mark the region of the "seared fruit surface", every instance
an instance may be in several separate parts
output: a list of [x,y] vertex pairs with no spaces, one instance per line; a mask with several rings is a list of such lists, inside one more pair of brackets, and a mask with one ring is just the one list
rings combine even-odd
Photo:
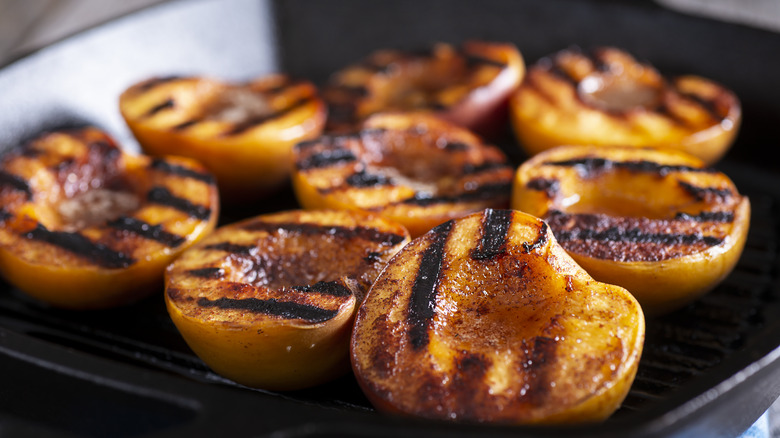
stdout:
[[529,423],[583,422],[605,419],[620,405],[634,379],[644,340],[644,318],[638,303],[625,289],[595,281],[566,254],[543,221],[521,212],[506,210],[488,210],[442,224],[413,241],[394,257],[373,285],[358,314],[352,336],[351,353],[353,369],[364,392],[378,409],[423,417],[478,422]]
[[7,280],[33,297],[55,306],[78,309],[100,308],[120,305],[161,290],[164,267],[181,252],[213,229],[219,213],[218,195],[213,176],[202,166],[191,159],[178,157],[153,158],[123,152],[107,134],[94,128],[49,133],[5,154],[0,164],[0,269]]
[[711,289],[727,276],[735,266],[744,246],[750,222],[750,204],[726,175],[704,165],[701,160],[682,151],[624,147],[562,146],[542,153],[521,165],[516,175],[512,207],[547,220],[560,244],[596,279],[625,287],[635,295],[647,313],[656,314],[676,309]]
[[221,227],[174,262],[167,271],[165,297],[169,313],[185,340],[199,357],[216,372],[244,385],[276,390],[290,390],[315,385],[339,376],[348,370],[348,340],[355,313],[371,284],[386,263],[410,238],[402,226],[377,217],[357,212],[339,211],[289,211],[260,216]]

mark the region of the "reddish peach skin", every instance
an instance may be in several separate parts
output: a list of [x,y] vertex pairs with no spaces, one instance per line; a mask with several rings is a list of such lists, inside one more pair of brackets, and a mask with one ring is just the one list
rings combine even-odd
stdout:
[[378,50],[360,63],[348,67],[336,73],[324,91],[324,97],[333,110],[326,129],[333,132],[349,131],[370,115],[383,112],[430,111],[451,122],[471,130],[487,138],[494,138],[503,131],[507,121],[509,98],[520,84],[525,73],[525,65],[521,54],[514,45],[507,43],[468,41],[457,48],[443,42],[433,46],[430,53],[423,55],[395,50]]
[[486,58],[505,63],[507,67],[500,72],[490,83],[471,92],[464,99],[439,115],[454,123],[465,127],[487,138],[495,138],[501,133],[508,119],[508,110],[510,97],[520,84],[525,73],[525,65],[521,54],[512,45],[470,41],[463,44],[464,52],[478,54]]

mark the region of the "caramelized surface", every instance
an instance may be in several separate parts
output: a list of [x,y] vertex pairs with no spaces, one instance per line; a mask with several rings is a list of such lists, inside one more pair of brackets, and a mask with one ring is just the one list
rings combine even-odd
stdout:
[[596,145],[661,146],[684,150],[711,164],[718,160],[731,145],[741,120],[741,108],[737,97],[729,90],[707,79],[694,76],[683,76],[667,80],[649,64],[640,63],[628,54],[618,49],[606,47],[588,53],[575,49],[564,50],[543,59],[529,69],[526,79],[514,96],[510,106],[515,131],[526,151],[531,155],[559,145]]
[[[110,306],[156,290],[150,283],[161,278],[165,264],[215,226],[219,206],[213,178],[204,168],[190,160],[172,157],[155,159],[127,154],[120,150],[106,134],[94,128],[81,130],[49,133],[4,156],[0,173],[0,198],[2,202],[2,227],[0,231],[0,267],[7,278],[23,290],[47,302],[66,307],[97,307]],[[134,278],[123,284],[108,286],[109,280],[122,281],[125,276]]]
[[488,210],[440,225],[405,247],[376,281],[358,315],[352,339],[352,363],[362,387],[377,408],[434,418],[518,423],[597,420],[605,417],[618,406],[632,382],[640,354],[644,331],[642,311],[625,289],[595,282],[563,252],[543,222],[519,212]]
[[404,224],[413,235],[417,235],[446,220],[488,207],[499,207],[507,205],[513,171],[509,165],[506,157],[498,148],[481,143],[478,138],[469,132],[432,116],[419,113],[393,114],[388,113],[369,118],[357,135],[326,136],[314,142],[300,144],[294,149],[295,165],[293,182],[300,202],[308,208],[327,207],[365,210],[375,212]]

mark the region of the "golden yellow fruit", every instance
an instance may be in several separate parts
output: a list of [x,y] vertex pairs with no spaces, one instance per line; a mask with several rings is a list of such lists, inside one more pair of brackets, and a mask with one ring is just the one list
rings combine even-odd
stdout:
[[154,155],[179,155],[192,157],[203,163],[215,174],[223,200],[232,203],[259,198],[289,182],[291,148],[298,142],[313,138],[320,134],[325,123],[326,109],[313,84],[305,81],[294,81],[283,75],[269,75],[244,84],[234,84],[203,77],[161,77],[149,79],[129,87],[120,97],[120,111],[127,124],[145,152]]
[[725,154],[733,142],[741,122],[741,108],[739,100],[731,91],[708,79],[692,75],[680,76],[667,80],[652,66],[638,62],[630,55],[616,48],[604,47],[587,54],[577,49],[563,50],[534,64],[529,70],[523,83],[513,96],[510,105],[510,116],[514,130],[524,150],[531,155],[559,145],[607,145],[668,147],[682,150],[701,158],[707,165],[716,162]]
[[348,341],[355,313],[371,283],[390,257],[409,241],[408,233],[401,225],[364,213],[341,211],[289,211],[260,216],[221,227],[170,265],[167,271],[165,299],[170,316],[188,345],[215,372],[244,385],[273,390],[293,390],[315,385],[342,375],[349,370]]
[[521,212],[506,210],[487,210],[442,224],[408,244],[389,263],[370,290],[356,318],[351,347],[352,364],[359,383],[371,402],[380,410],[429,418],[475,422],[520,423],[565,423],[599,421],[609,416],[621,403],[634,380],[643,345],[645,329],[643,313],[637,301],[624,288],[595,281],[565,253],[543,221]]
[[219,210],[217,189],[211,174],[191,159],[176,157],[155,158],[123,152],[107,134],[94,128],[87,129],[49,133],[5,154],[0,166],[0,273],[12,284],[33,297],[54,306],[75,309],[105,308],[124,304],[162,290],[163,270],[178,254],[215,228]]
[[516,174],[513,192],[512,207],[546,220],[561,244],[577,262],[598,280],[623,286],[635,295],[647,314],[661,314],[678,308],[712,289],[728,275],[737,263],[746,241],[750,220],[750,204],[726,175],[705,166],[701,160],[682,151],[623,147],[563,146],[539,154],[521,165]]
[[498,148],[482,143],[478,137],[465,129],[427,113],[385,113],[372,116],[363,123],[362,130],[356,133],[339,135],[326,135],[315,141],[298,144],[294,150],[293,186],[299,203],[307,209],[339,209],[360,210],[379,214],[404,225],[414,237],[447,220],[487,208],[502,208],[508,205],[514,171],[503,152]]

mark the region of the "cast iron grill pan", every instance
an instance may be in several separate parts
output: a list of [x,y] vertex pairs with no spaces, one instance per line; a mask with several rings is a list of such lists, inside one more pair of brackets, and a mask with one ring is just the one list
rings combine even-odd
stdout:
[[[126,308],[95,312],[71,312],[44,307],[0,282],[0,337],[0,435],[107,436],[177,436],[190,433],[231,432],[241,436],[279,432],[283,436],[480,436],[489,431],[499,436],[663,436],[704,432],[709,436],[734,436],[754,421],[780,393],[779,326],[774,316],[778,310],[778,231],[780,227],[780,179],[770,164],[758,159],[756,143],[771,137],[780,111],[780,100],[760,91],[753,75],[739,75],[736,69],[715,70],[707,53],[686,52],[671,60],[662,56],[671,65],[721,72],[743,100],[746,121],[733,153],[720,165],[752,203],[751,228],[744,252],[734,272],[717,289],[676,313],[648,321],[646,343],[636,379],[622,407],[604,424],[557,428],[476,426],[392,418],[374,412],[351,375],[313,389],[280,394],[242,387],[211,372],[186,346],[167,315],[161,293]],[[638,32],[653,23],[663,23],[684,36],[689,30],[708,31],[708,38],[739,38],[755,52],[780,47],[777,35],[674,14],[642,2],[629,7],[617,2],[503,2],[455,2],[447,9],[439,1],[399,2],[369,10],[360,1],[314,2],[297,0],[275,3],[240,1],[167,5],[94,30],[91,35],[70,40],[0,71],[0,88],[14,86],[10,99],[0,102],[0,143],[6,146],[50,127],[98,124],[127,144],[136,146],[115,113],[116,98],[131,76],[171,73],[178,66],[223,76],[259,74],[278,68],[322,83],[328,72],[374,48],[420,44],[435,40],[458,41],[457,34],[517,42],[528,61],[571,44],[614,44],[652,54],[668,48],[663,41],[649,42],[627,33],[625,27],[590,29],[585,20],[620,17]],[[72,98],[83,105],[69,108],[61,99],[51,106],[48,92],[14,78],[28,70],[34,75],[52,76],[38,70],[59,52],[105,40],[108,45],[128,36],[123,34],[183,35],[160,54],[129,44],[127,57],[144,61],[131,73],[115,73],[121,78],[91,86],[105,95]],[[222,223],[265,212],[297,207],[288,188],[261,206],[225,212]],[[84,71],[64,69],[65,79],[52,79],[54,88],[72,83],[75,91],[86,90]],[[523,30],[491,26],[492,22],[510,14],[531,17]],[[566,24],[557,36],[539,41],[525,38],[546,21],[548,26]],[[518,164],[523,159],[509,135],[501,145]],[[414,24],[435,11],[440,14],[436,26]],[[404,32],[386,33],[391,26],[378,17],[391,17]],[[9,107],[20,102],[26,119],[9,115]],[[210,22],[221,32],[200,33],[192,29]],[[761,63],[768,72],[780,73],[777,61]],[[256,27],[276,24],[276,33],[266,33]],[[334,31],[350,22],[354,24],[348,31]],[[19,100],[24,93],[32,105]],[[246,40],[247,34],[263,41]],[[159,30],[162,22],[172,28]],[[142,52],[148,58],[132,58]]]

